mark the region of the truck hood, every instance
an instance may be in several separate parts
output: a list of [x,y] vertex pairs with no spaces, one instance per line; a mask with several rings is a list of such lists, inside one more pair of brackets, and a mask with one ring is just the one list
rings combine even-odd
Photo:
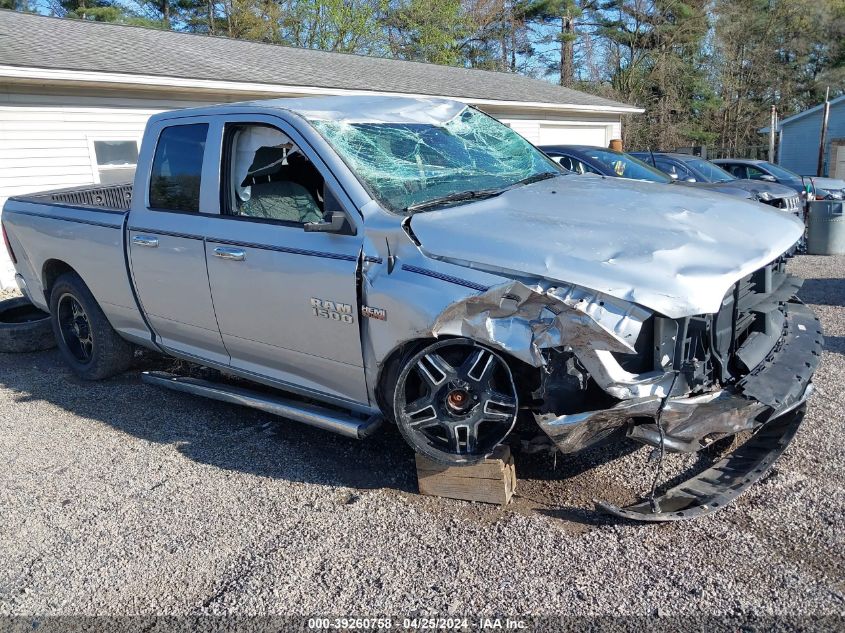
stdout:
[[410,224],[425,254],[436,259],[521,279],[537,278],[574,284],[641,305],[671,318],[718,311],[729,286],[786,252],[803,234],[803,224],[792,216],[758,203],[686,187],[669,186],[653,183],[565,175],[530,185],[513,188],[496,197],[461,206],[414,214]]

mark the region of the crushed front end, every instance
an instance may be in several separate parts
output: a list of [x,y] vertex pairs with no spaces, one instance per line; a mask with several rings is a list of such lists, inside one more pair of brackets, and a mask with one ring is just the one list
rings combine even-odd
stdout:
[[755,432],[748,442],[711,468],[658,497],[625,509],[599,503],[601,510],[635,520],[660,521],[688,518],[719,508],[761,477],[790,441],[802,419],[804,403],[812,391],[811,378],[820,360],[823,342],[820,322],[795,296],[803,281],[787,273],[785,256],[736,282],[725,296],[717,313],[670,319],[654,314],[642,323],[631,353],[562,348],[544,350],[547,368],[536,396],[541,404],[534,417],[563,453],[579,452],[617,433],[625,433],[628,437],[667,452],[694,452],[721,438],[744,431]]

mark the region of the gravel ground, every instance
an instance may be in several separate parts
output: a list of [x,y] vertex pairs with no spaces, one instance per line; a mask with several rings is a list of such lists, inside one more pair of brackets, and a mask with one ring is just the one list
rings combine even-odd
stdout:
[[[801,296],[817,310],[825,326],[826,352],[816,378],[817,391],[801,431],[771,474],[727,509],[695,521],[660,525],[614,524],[591,511],[591,498],[627,502],[646,489],[653,472],[646,449],[628,443],[595,455],[589,464],[548,456],[517,456],[518,498],[507,509],[416,495],[413,456],[392,427],[365,442],[352,441],[244,409],[142,385],[138,370],[160,361],[148,358],[122,377],[99,383],[79,382],[65,369],[55,351],[0,358],[0,614],[169,614],[438,614],[713,615],[740,618],[773,615],[845,615],[845,414],[845,257],[803,257],[793,260],[791,269],[808,279]],[[669,456],[670,471],[700,458]]]

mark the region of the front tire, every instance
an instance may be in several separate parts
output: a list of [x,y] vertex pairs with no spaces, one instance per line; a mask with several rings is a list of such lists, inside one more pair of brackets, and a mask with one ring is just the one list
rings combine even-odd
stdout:
[[114,331],[89,289],[76,273],[66,273],[57,279],[51,291],[50,304],[52,327],[58,347],[64,359],[76,375],[86,380],[100,380],[126,371],[132,363],[134,348]]
[[512,430],[518,413],[517,391],[509,366],[499,354],[469,339],[445,339],[427,346],[406,361],[397,380],[394,395],[394,416],[401,434],[417,452],[439,463],[450,465],[472,465],[485,459]]

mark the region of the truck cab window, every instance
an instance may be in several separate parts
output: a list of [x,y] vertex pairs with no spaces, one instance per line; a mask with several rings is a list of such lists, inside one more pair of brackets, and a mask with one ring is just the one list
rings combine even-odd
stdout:
[[754,180],[762,180],[764,176],[770,175],[768,173],[756,167],[749,165],[745,167],[746,171],[746,178]]
[[165,128],[160,134],[152,167],[149,198],[151,208],[160,210],[198,212],[199,206],[202,164],[208,128],[208,124],[192,124],[190,125],[176,125]]
[[232,215],[296,223],[319,222],[324,216],[324,180],[317,169],[299,148],[281,131],[267,126],[239,126],[230,137],[230,204],[229,211]]

